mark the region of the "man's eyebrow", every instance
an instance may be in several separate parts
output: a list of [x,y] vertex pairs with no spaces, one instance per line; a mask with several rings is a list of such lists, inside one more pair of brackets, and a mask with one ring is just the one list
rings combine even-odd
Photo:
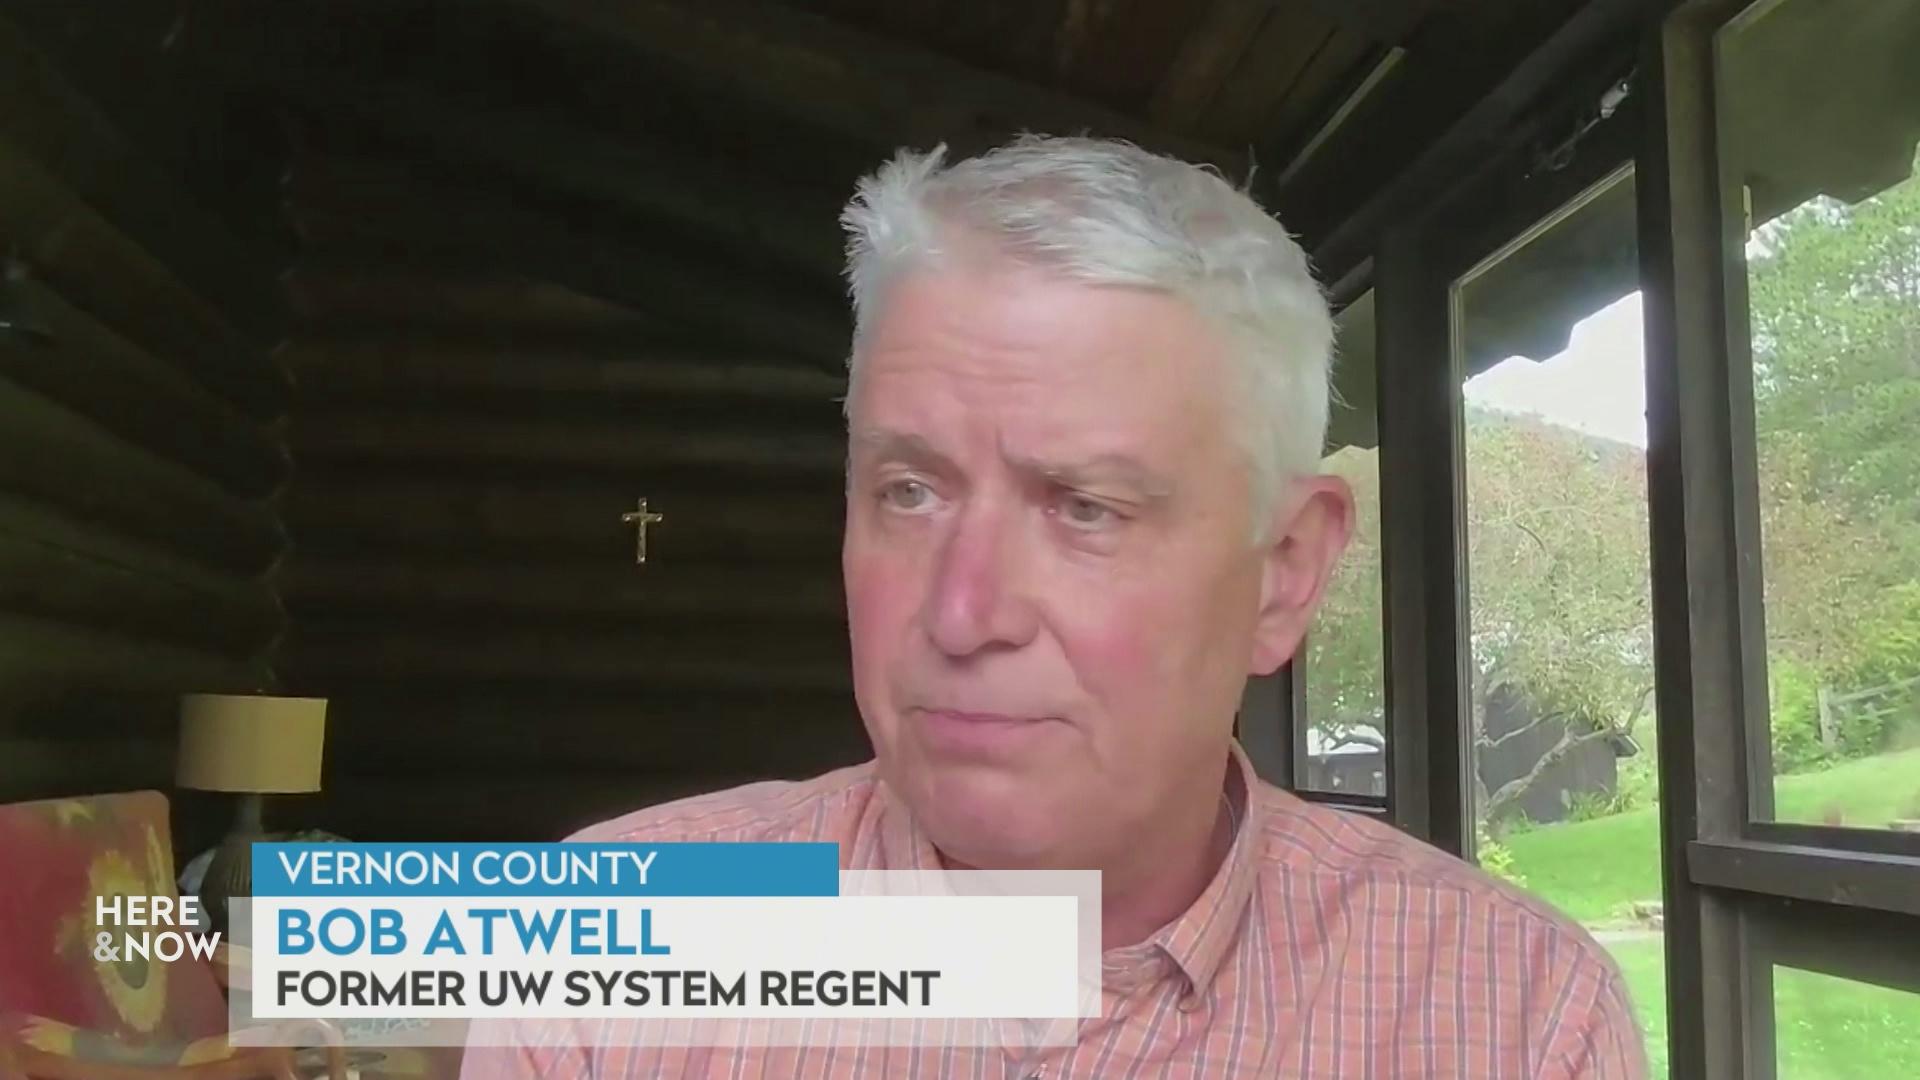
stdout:
[[854,450],[885,460],[895,460],[935,469],[950,467],[950,460],[933,447],[924,437],[916,434],[885,429],[868,429],[855,433],[852,439]]
[[[1164,499],[1174,492],[1174,484],[1170,479],[1131,456],[1123,453],[1107,453],[1077,460],[1055,462],[1007,454],[1007,461],[1017,470],[1053,483],[1069,487],[1088,487],[1111,483],[1123,484],[1149,499]],[[922,436],[913,433],[877,428],[857,432],[851,437],[855,450],[884,461],[898,461],[935,471],[953,469],[952,461]]]
[[1012,462],[1017,468],[1056,483],[1071,487],[1081,487],[1113,482],[1124,484],[1148,498],[1161,499],[1173,494],[1174,484],[1170,479],[1129,455],[1118,453],[1109,453],[1075,461],[1050,462],[1033,459],[1013,458]]

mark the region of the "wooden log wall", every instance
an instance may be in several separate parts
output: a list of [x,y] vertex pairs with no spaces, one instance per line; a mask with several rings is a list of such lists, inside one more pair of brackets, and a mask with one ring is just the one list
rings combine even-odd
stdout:
[[0,801],[172,785],[178,699],[183,692],[273,690],[270,651],[285,628],[284,610],[268,578],[286,546],[275,498],[291,469],[282,427],[291,387],[271,354],[281,323],[269,216],[257,236],[236,230],[225,212],[240,204],[237,185],[210,192],[176,166],[188,157],[219,173],[215,159],[183,147],[226,136],[237,153],[243,141],[220,111],[126,114],[127,86],[100,73],[141,71],[149,107],[192,92],[183,76],[167,70],[156,41],[102,41],[82,55],[45,5],[5,3],[0,11],[0,369]]
[[[1456,116],[1563,15],[1565,4],[1493,3],[1456,37],[1469,46],[1416,47],[1403,79],[1374,59],[1403,38],[1421,4],[1372,4],[1338,19],[1322,3],[1161,5],[1058,24],[1053,4],[1013,14],[1013,34],[984,33],[1019,5],[807,6],[682,0],[358,0],[264,5],[248,0],[0,0],[0,689],[0,799],[164,782],[172,769],[173,698],[184,689],[274,689],[332,700],[326,791],[278,818],[366,839],[546,837],[648,802],[744,780],[808,774],[867,754],[850,694],[839,570],[846,321],[835,216],[857,176],[901,144],[971,150],[1022,129],[1120,134],[1246,176],[1245,143],[1296,166],[1267,171],[1289,222],[1351,290],[1380,224],[1442,179],[1434,170],[1492,137]],[[1328,135],[1319,125],[1370,72],[1390,79],[1362,121]],[[622,515],[642,500],[662,515],[642,567]],[[1371,385],[1341,386],[1359,408]]]
[[[864,758],[868,748],[852,703],[838,556],[843,507],[844,438],[839,414],[847,317],[832,272],[832,196],[819,199],[819,222],[769,203],[717,210],[755,169],[703,166],[729,183],[698,187],[659,170],[685,153],[664,145],[603,152],[595,140],[522,116],[476,145],[418,96],[378,140],[336,108],[303,134],[287,180],[287,205],[302,251],[288,284],[295,329],[281,356],[300,386],[289,437],[297,468],[284,505],[293,548],[278,581],[293,624],[278,663],[291,689],[330,698],[329,779],[315,822],[356,839],[553,839],[585,823],[672,797],[756,779],[803,776]],[[769,270],[731,254],[779,247],[797,235],[820,243],[809,275],[791,257]],[[636,564],[636,530],[620,519],[642,499],[666,519],[649,530],[647,564]],[[629,186],[601,162],[657,163]],[[506,173],[448,167],[463,152]],[[642,200],[647,217],[591,200]],[[552,162],[546,182],[524,170]]]

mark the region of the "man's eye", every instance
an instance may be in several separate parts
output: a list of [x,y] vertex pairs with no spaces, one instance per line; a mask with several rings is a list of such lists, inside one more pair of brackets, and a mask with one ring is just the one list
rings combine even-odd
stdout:
[[1057,507],[1057,516],[1072,527],[1085,530],[1101,529],[1117,523],[1121,519],[1116,511],[1102,503],[1085,496],[1069,494],[1061,498]]
[[928,508],[933,499],[933,494],[926,484],[916,480],[900,480],[885,485],[881,491],[881,501],[891,508],[903,511],[919,511]]

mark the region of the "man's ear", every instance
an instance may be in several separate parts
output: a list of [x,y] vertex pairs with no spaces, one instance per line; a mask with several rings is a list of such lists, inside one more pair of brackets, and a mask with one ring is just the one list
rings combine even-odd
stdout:
[[1276,506],[1264,550],[1260,609],[1255,627],[1250,670],[1253,675],[1272,674],[1294,656],[1323,597],[1326,586],[1349,541],[1354,525],[1354,499],[1349,485],[1340,477],[1319,475],[1297,478]]

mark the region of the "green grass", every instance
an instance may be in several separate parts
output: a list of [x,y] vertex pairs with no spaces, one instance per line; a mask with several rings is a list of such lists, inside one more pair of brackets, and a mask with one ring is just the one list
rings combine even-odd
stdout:
[[[1544,826],[1509,836],[1505,842],[1512,854],[1514,869],[1525,876],[1527,887],[1586,924],[1619,920],[1628,901],[1659,899],[1658,807],[1651,807],[1587,821]],[[1895,817],[1920,816],[1920,748],[1850,762],[1824,771],[1781,777],[1776,782],[1777,815],[1780,820],[1818,823],[1837,811],[1848,824],[1882,826]]]
[[[1920,1076],[1920,996],[1791,969],[1775,969],[1775,1017],[1780,1076],[1792,1080],[1868,1080]],[[1616,944],[1610,948],[1625,977],[1646,1034],[1653,1076],[1666,1075],[1666,1007],[1661,944],[1657,939]]]
[[[1920,996],[1790,969],[1775,969],[1775,999],[1779,1076],[1793,1080],[1880,1080],[1891,1077],[1920,1077]],[[1586,924],[1618,921],[1628,901],[1659,899],[1657,807],[1648,808],[1587,821],[1539,827],[1506,838],[1514,869],[1527,878],[1527,887]],[[1847,824],[1879,827],[1896,817],[1920,817],[1920,748],[1852,762],[1828,770],[1778,778],[1776,785],[1777,816],[1782,820],[1819,823],[1838,813]],[[1666,1075],[1666,1001],[1661,940],[1653,938],[1612,943],[1609,947],[1621,967],[1645,1031],[1655,1076]]]
[[1663,946],[1658,938],[1613,944],[1609,947],[1628,985],[1629,993],[1645,1034],[1652,1077],[1667,1076],[1667,1017]]

